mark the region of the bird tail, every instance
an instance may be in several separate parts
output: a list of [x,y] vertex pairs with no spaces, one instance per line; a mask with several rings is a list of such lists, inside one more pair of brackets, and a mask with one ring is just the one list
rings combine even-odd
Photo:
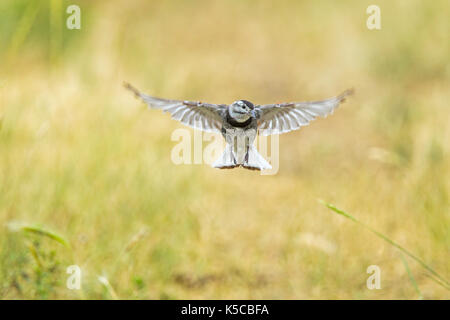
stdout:
[[233,153],[232,147],[230,144],[226,144],[225,150],[224,151],[220,158],[217,159],[212,165],[212,167],[222,169],[230,169],[239,166],[237,163]]
[[252,145],[249,146],[249,150],[245,157],[244,161],[241,163],[237,162],[231,145],[227,144],[225,149],[223,153],[220,158],[215,161],[212,166],[215,168],[224,169],[230,169],[241,166],[246,169],[253,170],[266,170],[272,168],[270,164],[260,155],[256,148]]
[[259,153],[254,145],[250,145],[249,148],[248,155],[247,153],[246,159],[242,165],[242,167],[243,167],[250,170],[259,170],[259,171],[272,169],[271,165],[265,160],[263,156]]

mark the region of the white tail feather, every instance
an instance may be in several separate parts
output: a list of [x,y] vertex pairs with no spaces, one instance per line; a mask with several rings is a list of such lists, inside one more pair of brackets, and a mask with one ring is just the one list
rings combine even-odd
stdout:
[[247,161],[246,161],[241,165],[244,167],[248,169],[259,170],[267,170],[272,169],[271,165],[265,160],[263,156],[259,153],[254,145],[250,145],[248,153]]
[[234,158],[232,150],[232,146],[228,144],[227,143],[224,151],[220,158],[217,159],[212,165],[212,167],[217,168],[224,169],[229,168],[233,168],[237,166],[236,162]]
[[241,166],[247,169],[254,170],[265,170],[272,169],[271,165],[260,155],[255,146],[250,145],[248,153],[244,158],[243,162],[237,163],[236,159],[233,152],[231,145],[227,144],[223,153],[220,158],[215,161],[212,165],[213,168],[227,169],[236,167]]

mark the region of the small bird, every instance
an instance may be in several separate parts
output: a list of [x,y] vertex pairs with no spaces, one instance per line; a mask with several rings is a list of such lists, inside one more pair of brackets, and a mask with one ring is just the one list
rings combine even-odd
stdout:
[[209,132],[221,132],[226,142],[226,146],[222,156],[211,165],[216,168],[225,169],[240,167],[252,170],[264,170],[271,169],[271,165],[259,154],[253,143],[258,133],[264,136],[283,133],[295,130],[307,125],[318,116],[325,117],[333,112],[345,98],[353,93],[353,89],[349,89],[337,96],[325,100],[309,102],[296,102],[260,105],[256,105],[246,100],[237,100],[230,105],[205,103],[196,101],[172,100],[157,98],[142,93],[128,83],[124,83],[125,88],[131,90],[137,97],[141,99],[151,108],[160,109],[171,114],[172,118],[190,127]]

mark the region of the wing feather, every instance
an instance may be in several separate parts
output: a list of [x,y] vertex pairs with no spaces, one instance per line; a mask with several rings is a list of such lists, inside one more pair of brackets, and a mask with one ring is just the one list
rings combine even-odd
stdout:
[[345,98],[353,93],[353,89],[348,89],[338,96],[324,100],[309,102],[295,102],[263,105],[255,107],[255,109],[259,122],[258,128],[261,135],[265,135],[278,134],[298,129],[303,126],[308,125],[310,121],[311,121],[318,117],[325,117],[333,112],[341,103],[345,101]]
[[170,113],[172,118],[188,126],[205,131],[214,132],[220,132],[222,125],[222,117],[226,109],[226,105],[219,105],[194,101],[169,100],[150,96],[142,93],[126,82],[124,86],[135,94],[135,96],[141,99],[151,108],[160,109],[164,112]]

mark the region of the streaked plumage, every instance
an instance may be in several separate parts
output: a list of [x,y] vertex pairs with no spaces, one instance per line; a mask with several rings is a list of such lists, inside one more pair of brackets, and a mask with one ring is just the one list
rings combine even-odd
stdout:
[[129,84],[125,84],[126,88],[130,90],[152,108],[160,109],[171,114],[172,118],[188,126],[201,130],[211,132],[221,132],[227,143],[224,153],[212,166],[219,168],[233,168],[239,166],[249,169],[262,170],[271,168],[267,162],[257,151],[253,144],[255,138],[258,133],[262,135],[280,134],[301,128],[319,116],[324,117],[332,113],[347,96],[353,93],[353,89],[347,90],[338,96],[324,100],[308,102],[295,102],[275,104],[259,105],[255,106],[247,100],[239,100],[230,105],[222,104],[213,104],[200,102],[162,99],[143,94]]

